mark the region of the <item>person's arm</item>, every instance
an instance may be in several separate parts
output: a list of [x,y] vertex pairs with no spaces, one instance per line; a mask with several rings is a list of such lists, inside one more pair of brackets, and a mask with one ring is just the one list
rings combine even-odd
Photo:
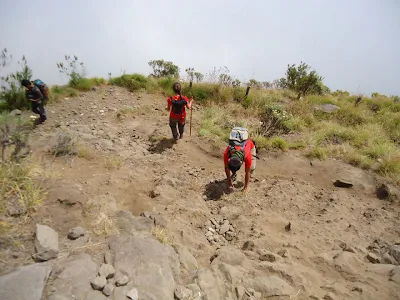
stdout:
[[250,180],[251,171],[252,163],[252,159],[251,150],[248,148],[246,148],[245,151],[246,154],[244,162],[245,162],[245,183],[243,191],[244,192],[246,193],[247,191]]
[[172,104],[171,100],[169,97],[167,100],[167,105],[166,110],[169,111],[170,111]]
[[227,179],[228,187],[233,187],[233,181],[232,183],[231,173],[229,168],[228,165],[225,165],[225,171]]
[[187,102],[186,107],[189,109],[193,108],[192,107],[193,99],[191,99]]
[[30,99],[31,101],[36,102],[43,99],[44,98],[39,88],[33,88],[34,90],[32,92],[33,96],[34,94],[34,99]]

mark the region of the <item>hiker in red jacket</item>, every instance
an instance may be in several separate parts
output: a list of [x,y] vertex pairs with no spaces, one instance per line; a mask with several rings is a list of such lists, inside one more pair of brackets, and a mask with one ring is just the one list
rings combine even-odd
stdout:
[[245,164],[245,182],[243,191],[245,195],[247,193],[251,175],[253,174],[256,167],[256,149],[255,142],[249,138],[248,134],[247,129],[239,127],[234,127],[231,132],[229,141],[229,145],[226,149],[224,153],[224,159],[225,171],[229,187],[234,187],[233,183],[236,178],[237,172],[240,168],[244,161]]
[[191,109],[192,107],[193,99],[189,100],[187,96],[182,95],[181,88],[181,84],[177,82],[173,84],[173,88],[175,95],[168,98],[168,105],[166,109],[168,111],[170,111],[169,125],[172,131],[173,139],[177,142],[178,140],[183,138],[186,116],[186,109],[184,108]]

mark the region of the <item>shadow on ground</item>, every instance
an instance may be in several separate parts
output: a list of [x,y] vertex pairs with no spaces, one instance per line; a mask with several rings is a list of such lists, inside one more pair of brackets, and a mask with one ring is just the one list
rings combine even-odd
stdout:
[[174,144],[174,140],[172,139],[164,138],[159,141],[154,143],[149,147],[148,151],[152,153],[156,153],[160,154],[164,152],[165,150],[170,149],[172,148]]
[[[233,192],[233,190],[227,187],[227,179],[222,179],[224,180],[216,180],[207,184],[205,187],[205,190],[203,194],[207,198],[204,200],[211,200],[215,201],[220,199],[224,194],[229,194]],[[244,185],[240,182],[236,182],[235,185],[236,189],[237,188]]]

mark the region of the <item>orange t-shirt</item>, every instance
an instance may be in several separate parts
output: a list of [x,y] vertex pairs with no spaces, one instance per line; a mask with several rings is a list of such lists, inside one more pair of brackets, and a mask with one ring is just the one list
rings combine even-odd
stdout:
[[[245,167],[246,169],[250,169],[252,165],[252,158],[251,149],[253,149],[255,145],[251,139],[248,139],[244,148],[244,159]],[[228,146],[225,151],[224,154],[224,162],[225,166],[229,164],[228,163],[229,157],[228,157],[230,146]]]

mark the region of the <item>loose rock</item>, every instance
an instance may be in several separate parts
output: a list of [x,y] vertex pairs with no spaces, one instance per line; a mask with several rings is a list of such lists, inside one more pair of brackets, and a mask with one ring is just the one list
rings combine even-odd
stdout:
[[114,287],[114,285],[110,283],[107,283],[104,287],[103,291],[102,291],[104,295],[108,297],[109,296],[113,293]]
[[117,272],[115,276],[116,284],[118,286],[122,286],[126,285],[129,281],[129,280],[128,276],[120,272]]
[[354,187],[353,186],[353,184],[351,182],[340,180],[339,179],[335,181],[334,184],[335,187],[348,188]]
[[107,281],[105,277],[103,276],[98,276],[92,280],[91,283],[92,286],[94,290],[102,290],[105,286],[107,283]]
[[389,254],[396,260],[399,265],[400,263],[400,245],[394,245],[390,247]]
[[253,241],[247,241],[243,244],[242,249],[243,250],[244,250],[247,251],[245,250],[253,251],[255,247],[255,245]]
[[193,295],[193,291],[187,288],[180,285],[178,285],[175,289],[174,293],[175,299],[180,300],[187,300],[192,299]]
[[329,292],[329,293],[326,294],[323,298],[323,299],[328,300],[334,300],[336,299],[334,294]]
[[374,254],[373,253],[369,253],[366,258],[368,259],[368,261],[374,264],[380,263],[380,259]]
[[59,253],[58,233],[51,228],[45,225],[36,224],[36,234],[35,247],[37,252],[34,256],[34,258],[40,261],[46,261],[57,257]]
[[105,277],[107,279],[108,279],[114,276],[115,272],[115,270],[113,266],[109,264],[102,264],[100,267],[98,272],[100,276]]
[[106,251],[104,255],[104,262],[107,264],[111,264],[111,266],[114,262],[113,256],[111,252],[112,251]]
[[70,229],[68,233],[68,237],[69,239],[74,240],[86,234],[86,230],[81,227],[75,227],[71,229]]
[[138,292],[136,288],[134,288],[126,295],[129,299],[133,300],[137,300],[139,299],[138,294]]

